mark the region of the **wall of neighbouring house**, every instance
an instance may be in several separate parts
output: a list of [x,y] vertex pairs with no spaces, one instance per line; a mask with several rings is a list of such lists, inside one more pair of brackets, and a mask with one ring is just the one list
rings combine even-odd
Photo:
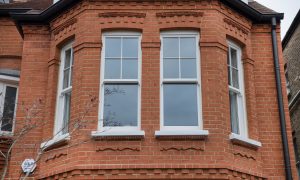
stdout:
[[[298,26],[291,37],[285,48],[283,52],[284,58],[286,62],[287,74],[290,89],[289,102],[291,103],[293,99],[294,99],[298,98],[296,96],[299,91],[300,93],[300,25],[298,25]],[[293,103],[294,105],[290,107],[290,111],[292,128],[294,136],[294,140],[295,141],[299,148],[300,143],[300,108],[298,100],[297,99],[297,103]],[[300,151],[298,147],[297,152],[299,155]],[[298,157],[298,161],[299,159],[300,157]]]

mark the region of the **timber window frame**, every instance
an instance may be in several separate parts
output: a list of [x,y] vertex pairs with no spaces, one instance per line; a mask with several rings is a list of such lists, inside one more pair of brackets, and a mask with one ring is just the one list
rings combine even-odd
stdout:
[[[103,32],[102,37],[103,45],[101,53],[100,92],[98,130],[92,132],[92,137],[115,136],[135,136],[138,138],[144,137],[144,131],[141,131],[141,71],[142,59],[141,40],[142,36],[140,32],[130,31],[113,31],[111,32]],[[118,103],[116,103],[115,99],[119,99]]]
[[74,62],[73,51],[72,44],[74,43],[71,42],[62,47],[60,57],[61,62],[60,63],[59,69],[58,86],[57,90],[56,107],[55,119],[54,134],[54,139],[55,139],[61,136],[68,136],[68,127],[70,119],[71,104],[72,84],[72,78]]
[[260,142],[249,138],[248,127],[247,115],[246,104],[245,90],[244,79],[244,69],[242,59],[242,49],[238,45],[231,41],[227,41],[228,45],[227,64],[228,79],[229,99],[230,116],[231,132],[229,138],[232,142],[237,144],[242,145],[253,148],[258,148],[262,146]]
[[[160,131],[155,132],[155,137],[178,136],[197,136],[206,137],[209,131],[203,130],[202,109],[201,80],[200,76],[201,72],[200,64],[200,53],[199,40],[200,36],[198,31],[186,30],[179,30],[177,31],[163,31],[160,36],[162,47],[161,45],[160,58]],[[176,98],[171,98],[172,94],[177,94]],[[184,98],[179,98],[178,96],[182,96]],[[185,94],[181,92],[185,90]],[[175,113],[174,109],[178,109]],[[180,108],[175,108],[176,105]],[[188,116],[188,119],[183,118]]]

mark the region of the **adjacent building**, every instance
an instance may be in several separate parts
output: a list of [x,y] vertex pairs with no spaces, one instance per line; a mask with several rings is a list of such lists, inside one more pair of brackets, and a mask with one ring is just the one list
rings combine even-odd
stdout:
[[[254,1],[226,0],[112,0],[62,0],[53,2],[52,0],[31,0],[0,5],[0,88],[4,89],[1,101],[3,118],[1,128],[1,139],[14,137],[27,122],[44,124],[33,129],[14,146],[9,162],[7,178],[16,179],[24,175],[21,168],[22,161],[29,158],[36,158],[38,149],[43,147],[44,151],[36,163],[37,167],[30,176],[36,179],[267,179],[297,179],[292,140],[292,131],[288,114],[288,104],[286,92],[277,91],[276,87],[285,88],[284,65],[281,47],[277,47],[276,43],[280,44],[280,21],[284,15],[267,8]],[[281,79],[275,79],[274,62],[279,64]],[[29,117],[25,114],[32,109],[23,107],[33,107],[38,111]],[[0,146],[7,149],[9,144]],[[286,116],[286,129],[284,122]]]
[[283,54],[285,62],[285,73],[287,85],[287,92],[289,103],[289,108],[293,133],[293,138],[294,148],[296,159],[296,165],[300,174],[300,157],[299,155],[300,151],[299,146],[300,148],[300,115],[299,117],[300,109],[299,103],[300,91],[300,10],[294,20],[283,40],[282,44],[283,50]]

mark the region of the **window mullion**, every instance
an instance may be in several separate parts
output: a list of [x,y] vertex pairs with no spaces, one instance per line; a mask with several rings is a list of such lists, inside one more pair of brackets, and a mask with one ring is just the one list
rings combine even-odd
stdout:
[[123,69],[122,71],[123,67],[123,37],[121,37],[121,52],[120,65],[120,79],[124,78],[123,77],[122,73]]
[[233,86],[233,80],[232,69],[232,65],[230,64],[232,64],[231,49],[230,47],[229,50],[229,54],[228,52],[229,56],[229,69],[230,73],[229,71],[230,75],[230,86]]
[[68,86],[70,87],[71,85],[72,69],[73,57],[73,52],[71,48],[70,62],[70,66],[69,69],[70,67],[69,78]]
[[179,43],[178,44],[179,48],[178,46],[179,52],[179,59],[178,57],[179,65],[179,77],[181,80],[181,52],[180,45],[181,37],[178,37],[178,41]]

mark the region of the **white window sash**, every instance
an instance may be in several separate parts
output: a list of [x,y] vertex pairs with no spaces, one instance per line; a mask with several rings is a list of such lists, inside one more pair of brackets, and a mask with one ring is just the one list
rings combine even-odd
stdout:
[[[103,47],[102,48],[101,55],[100,82],[100,90],[99,95],[100,99],[99,104],[99,111],[98,118],[99,116],[98,125],[98,132],[107,132],[105,131],[114,132],[125,132],[130,131],[141,130],[141,74],[142,64],[141,37],[141,33],[128,31],[115,31],[113,32],[106,32],[102,34]],[[118,127],[110,126],[106,126],[104,127],[104,87],[106,85],[114,85],[114,84],[118,85],[119,84],[136,84],[138,89],[137,100],[138,98],[137,122],[137,126],[116,126]],[[121,64],[120,79],[106,79],[105,76],[105,59],[110,58],[112,57],[106,57],[105,54],[106,38],[110,38],[108,37],[118,37],[123,38],[130,37],[134,37],[138,38],[138,57],[134,57],[134,59],[137,59],[138,63],[138,79],[121,79],[122,73],[122,60],[121,61]],[[121,60],[122,59],[124,59],[123,58],[121,54]],[[130,59],[126,57],[125,59]]]
[[[179,130],[177,131],[192,130],[202,130],[203,128],[202,113],[202,101],[201,84],[201,80],[200,76],[201,72],[200,63],[201,65],[200,53],[199,38],[199,33],[196,31],[167,31],[161,33],[160,38],[160,39],[163,44],[163,38],[168,37],[182,38],[187,37],[196,38],[196,57],[190,59],[196,59],[196,74],[197,78],[164,78],[163,69],[164,58],[163,53],[163,45],[161,46],[160,55],[160,110],[160,130],[162,131]],[[164,123],[164,89],[163,85],[165,84],[196,84],[197,86],[197,107],[198,111],[197,116],[198,122],[198,126],[165,126]],[[179,63],[179,75],[181,74],[180,69],[181,67]],[[179,59],[181,59],[180,54],[178,58]],[[171,57],[167,57],[165,58],[169,58]]]
[[73,61],[73,55],[72,42],[70,43],[66,45],[61,49],[61,53],[60,58],[61,60],[59,70],[59,74],[56,103],[56,106],[55,121],[53,134],[55,139],[56,138],[63,135],[64,118],[65,100],[65,94],[70,93],[71,93],[72,89],[72,86],[69,86],[69,84],[67,88],[63,89],[64,72],[64,68],[66,57],[66,51],[70,49],[71,49],[70,61],[70,65],[69,82],[70,84],[72,76],[71,73],[72,73],[71,69]]

